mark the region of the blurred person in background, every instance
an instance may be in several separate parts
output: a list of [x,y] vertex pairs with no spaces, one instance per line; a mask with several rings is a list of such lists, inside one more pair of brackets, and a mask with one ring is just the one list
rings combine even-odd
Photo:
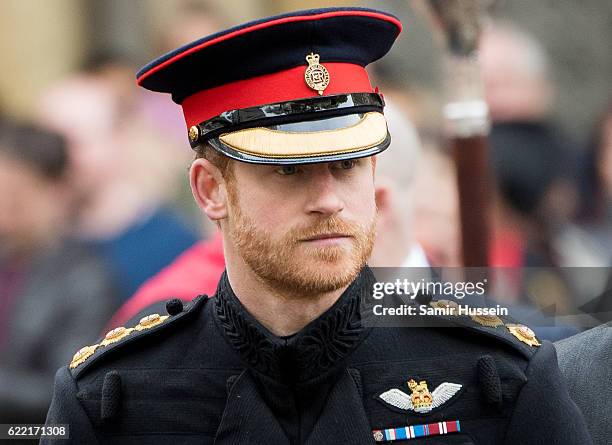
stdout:
[[612,98],[606,108],[593,133],[583,159],[583,171],[581,177],[581,207],[578,219],[578,223],[581,230],[582,239],[597,247],[601,263],[605,267],[603,275],[604,285],[599,288],[599,295],[584,305],[583,309],[592,314],[602,322],[609,322],[612,318],[612,275],[609,268],[612,263]]
[[[192,299],[199,294],[214,294],[219,279],[225,267],[221,235],[216,230],[215,226],[205,221],[202,227],[207,239],[197,241],[186,249],[168,265],[138,287],[130,298],[126,298],[107,324],[105,331],[124,324],[148,308],[165,303],[170,295],[186,301]],[[168,23],[181,23],[181,26],[165,26],[158,39],[157,52],[163,53],[191,42],[204,34],[212,34],[227,25],[227,19],[214,4],[197,1],[187,0],[179,2],[168,19]],[[192,156],[185,137],[185,123],[183,117],[174,104],[161,95],[145,90],[133,88],[133,69],[129,77],[129,93],[138,96],[136,113],[168,141],[167,154],[172,156],[171,162],[176,163],[176,155],[181,160]],[[189,187],[183,187],[180,199],[185,198],[195,211]],[[180,169],[180,178],[184,181],[184,170]],[[188,165],[190,159],[186,159],[181,165]]]
[[567,225],[574,212],[576,197],[574,186],[575,172],[571,169],[576,151],[567,141],[567,137],[550,119],[554,96],[554,88],[550,73],[548,57],[542,45],[533,37],[512,23],[499,21],[486,28],[481,38],[479,52],[486,97],[493,125],[491,139],[493,164],[498,181],[498,190],[493,231],[492,264],[500,266],[519,266],[538,265],[559,266],[568,261],[555,246],[556,239]]
[[[392,149],[377,155],[376,200],[378,212],[377,237],[369,264],[375,267],[409,267],[424,268],[442,266],[451,267],[460,264],[459,249],[458,198],[455,185],[455,169],[449,156],[431,143],[427,148],[423,148],[415,129],[404,111],[394,105],[393,96],[386,95],[386,113],[389,131],[393,134]],[[550,321],[536,314],[533,307],[521,302],[511,305],[507,304],[514,316],[525,322],[530,321],[539,337],[554,341],[574,334],[578,331],[559,322],[556,327],[550,327]],[[528,205],[542,195],[534,190],[535,198],[528,194],[521,196],[517,205]],[[523,151],[537,151],[538,143],[537,139],[535,143],[519,145]],[[479,299],[466,299],[467,303],[477,305],[487,304]],[[420,279],[425,269],[415,270]],[[422,246],[422,242],[427,244],[427,255]],[[545,172],[538,171],[536,165],[536,173],[546,176]],[[520,167],[520,162],[509,163]],[[524,167],[529,171],[529,161]]]
[[137,320],[142,316],[154,312],[164,312],[166,303],[170,297],[177,298],[184,301],[189,301],[202,294],[214,295],[218,282],[225,268],[222,234],[218,231],[209,239],[197,243],[185,251],[170,264],[143,284],[132,297],[127,300],[115,313],[105,327],[104,333],[117,327],[130,324],[130,320]]
[[69,197],[69,184],[67,180],[68,159],[64,140],[60,136],[30,125],[6,121],[0,124],[0,423],[23,422],[42,423],[52,395],[50,388],[57,367],[70,357],[82,342],[91,339],[92,329],[101,328],[112,310],[114,299],[111,277],[101,261],[83,245],[67,237]]
[[379,223],[378,237],[371,259],[371,264],[378,266],[398,266],[410,264],[414,267],[457,267],[461,264],[459,238],[459,207],[455,168],[449,152],[445,149],[438,114],[438,104],[431,98],[439,94],[417,83],[403,84],[392,73],[397,68],[382,61],[372,69],[380,89],[385,92],[385,102],[390,102],[388,124],[393,135],[392,144],[400,150],[389,151],[377,157],[379,164],[376,180],[377,204],[379,211]]
[[493,212],[494,242],[491,253],[495,276],[494,298],[506,304],[512,303],[514,316],[531,325],[540,337],[555,341],[579,332],[565,322],[548,317],[558,315],[576,315],[580,304],[576,287],[564,269],[559,268],[562,264],[555,246],[554,230],[557,213],[550,208],[550,197],[556,181],[562,181],[568,162],[565,149],[557,135],[543,126],[522,122],[494,123],[489,139],[492,150],[492,160],[497,182]]
[[[212,237],[218,228],[208,221],[201,221],[197,207],[193,203],[191,192],[183,177],[186,166],[191,162],[191,153],[187,144],[184,130],[185,122],[184,118],[176,109],[175,104],[152,92],[133,88],[136,68],[131,64],[126,85],[129,89],[131,96],[137,98],[133,112],[156,132],[167,142],[166,153],[176,155],[170,162],[180,159],[180,170],[177,175],[179,185],[173,197],[173,201],[177,204],[182,212],[192,221],[197,221],[198,226],[204,238]],[[154,53],[162,54],[189,43],[195,40],[204,34],[212,34],[224,28],[229,22],[220,5],[215,2],[196,0],[179,0],[173,3],[172,8],[155,29],[156,34],[153,39]],[[206,240],[193,246],[195,250],[202,248]],[[175,23],[181,23],[181,26],[171,26]]]
[[522,304],[533,304],[549,315],[576,315],[585,301],[593,297],[588,289],[564,268],[571,266],[587,266],[602,265],[595,246],[587,241],[572,221],[577,205],[576,172],[577,147],[559,126],[554,123],[551,116],[554,102],[554,87],[546,51],[536,39],[515,25],[507,22],[494,22],[484,30],[480,44],[480,58],[486,98],[493,124],[490,138],[492,163],[497,184],[493,208],[491,266],[514,268],[514,277],[504,296],[504,300]]
[[369,264],[375,267],[429,267],[426,253],[415,237],[412,221],[414,217],[413,190],[414,177],[420,166],[422,148],[417,132],[405,112],[390,99],[388,93],[385,97],[387,123],[390,132],[393,136],[391,144],[393,150],[388,150],[377,156],[377,167],[375,195],[378,213],[377,236]]
[[423,143],[424,148],[420,162],[414,178],[412,197],[413,197],[413,228],[415,237],[423,247],[432,266],[437,267],[457,267],[461,264],[460,247],[459,202],[455,167],[449,153],[442,148],[442,144],[433,136],[423,136]]
[[177,213],[170,203],[174,195],[177,177],[187,164],[188,150],[180,157],[172,148],[172,142],[137,112],[137,98],[133,86],[133,68],[116,57],[106,57],[87,63],[87,70],[77,73],[52,86],[42,97],[39,109],[39,118],[42,123],[65,136],[68,142],[70,161],[73,165],[70,181],[77,192],[74,218],[76,234],[81,238],[89,241],[106,260],[115,275],[120,297],[116,303],[117,307],[145,281],[158,272],[198,239],[196,233]]
[[549,70],[549,61],[545,50],[535,38],[513,23],[504,21],[492,21],[483,31],[479,45],[479,58],[485,90],[485,96],[489,109],[490,117],[494,122],[525,121],[539,122],[547,118],[553,102],[554,92]]
[[[189,43],[206,34],[212,34],[224,28],[229,22],[215,2],[206,2],[195,0],[181,0],[174,3],[175,7],[166,19],[167,25],[160,27],[155,47],[155,53],[162,54]],[[130,78],[131,93],[140,97],[138,112],[143,118],[152,124],[167,137],[172,139],[176,146],[175,154],[179,150],[178,156],[191,155],[188,149],[185,149],[185,134],[184,130],[185,122],[183,116],[175,109],[175,104],[149,91],[134,91],[133,84],[134,71],[132,70]],[[217,228],[205,222],[205,229],[212,233]],[[186,202],[192,203],[191,193],[187,189]],[[182,26],[170,26],[175,23],[180,23]]]
[[[551,127],[536,122],[512,121],[493,124],[490,136],[492,161],[497,182],[497,191],[494,214],[494,223],[496,236],[492,260],[494,265],[519,267],[524,266],[563,266],[563,259],[555,244],[557,235],[564,227],[570,215],[563,207],[565,196],[562,192],[563,188],[571,178],[569,149],[559,135]],[[570,188],[567,199],[572,200],[574,196]]]
[[607,266],[612,265],[612,98],[607,106],[594,131],[584,155],[583,168],[581,179],[581,206],[578,219],[580,225],[600,248],[600,253],[603,257],[603,261]]
[[612,321],[589,330],[555,343],[559,366],[565,379],[570,395],[583,414],[595,445],[608,445],[612,436],[612,423],[609,416],[612,411],[612,398],[609,390],[601,390],[608,387],[612,379]]

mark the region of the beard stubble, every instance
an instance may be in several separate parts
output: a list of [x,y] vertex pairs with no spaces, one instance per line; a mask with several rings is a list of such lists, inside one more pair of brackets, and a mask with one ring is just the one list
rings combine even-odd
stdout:
[[[228,184],[228,200],[230,205],[229,230],[230,237],[240,256],[261,282],[283,295],[292,295],[297,298],[308,298],[313,295],[334,291],[347,286],[354,280],[364,266],[372,251],[376,234],[376,215],[364,226],[337,216],[322,217],[306,226],[292,228],[279,238],[274,238],[269,230],[257,228],[252,219],[242,213],[235,190]],[[343,243],[339,245],[321,246],[308,245],[304,240],[331,233],[336,233],[348,236],[349,243]]]

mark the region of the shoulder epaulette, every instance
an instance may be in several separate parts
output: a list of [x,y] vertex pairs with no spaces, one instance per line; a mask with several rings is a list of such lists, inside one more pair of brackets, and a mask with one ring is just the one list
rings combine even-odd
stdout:
[[[517,350],[528,359],[535,353],[537,347],[541,345],[533,330],[508,316],[501,317],[493,314],[485,313],[474,313],[470,315],[461,315],[459,311],[459,306],[455,301],[443,300],[436,300],[429,303],[432,308],[446,308],[450,314],[439,316],[443,319],[451,323],[494,338],[512,347]],[[475,307],[470,309],[479,309]]]
[[180,312],[176,311],[176,305],[173,305],[171,310],[168,304],[176,300],[172,300],[167,304],[168,312],[172,315],[161,315],[156,313],[148,315],[142,318],[136,326],[128,328],[124,327],[117,327],[108,332],[101,341],[93,345],[86,346],[77,351],[73,357],[69,367],[74,378],[76,378],[87,369],[101,357],[117,349],[126,344],[130,343],[150,334],[164,330],[168,327],[187,320],[193,314],[209,299],[206,295],[200,295],[186,305]]

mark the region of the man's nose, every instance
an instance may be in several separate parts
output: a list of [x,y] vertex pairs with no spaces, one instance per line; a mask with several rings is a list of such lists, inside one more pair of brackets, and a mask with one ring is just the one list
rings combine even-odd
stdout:
[[330,170],[326,168],[326,170],[318,171],[312,177],[309,186],[309,198],[306,207],[307,213],[317,213],[323,215],[332,215],[341,212],[344,208],[344,201],[339,192],[339,185]]

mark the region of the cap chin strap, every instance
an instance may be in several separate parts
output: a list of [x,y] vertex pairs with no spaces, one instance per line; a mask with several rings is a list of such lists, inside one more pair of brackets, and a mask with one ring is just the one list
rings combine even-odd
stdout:
[[353,93],[328,96],[324,96],[270,104],[242,109],[228,111],[189,128],[189,136],[191,147],[195,148],[203,142],[218,137],[223,134],[256,127],[264,127],[289,123],[321,119],[351,114],[359,114],[377,111],[382,113],[384,106],[384,101],[381,95],[377,93]]

